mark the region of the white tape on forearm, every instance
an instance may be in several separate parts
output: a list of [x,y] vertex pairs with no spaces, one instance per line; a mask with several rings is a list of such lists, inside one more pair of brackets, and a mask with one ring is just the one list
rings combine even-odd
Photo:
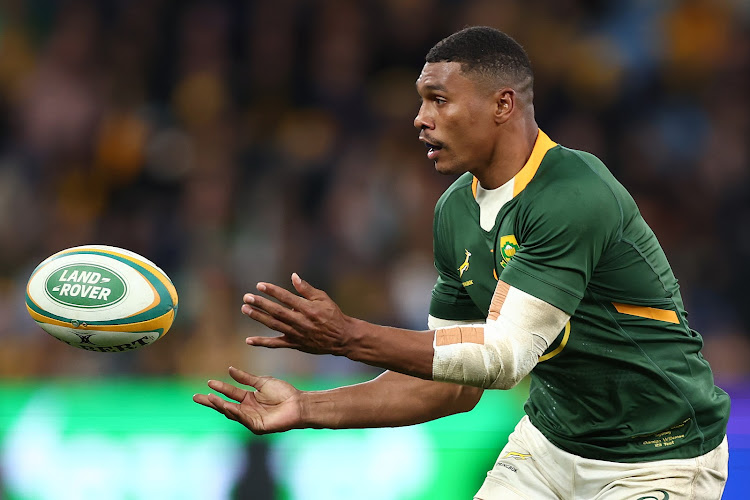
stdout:
[[463,327],[483,330],[483,343],[461,341],[440,346],[437,341],[439,334],[435,334],[433,366],[433,379],[485,388],[508,389],[514,386],[530,372],[538,362],[539,357],[554,340],[569,319],[569,315],[549,304],[519,290],[511,287],[503,303],[496,320],[489,320],[484,324],[477,324]]
[[463,326],[472,325],[483,324],[483,320],[479,318],[472,320],[449,320],[435,317],[431,315],[428,315],[428,329],[433,330],[459,325]]

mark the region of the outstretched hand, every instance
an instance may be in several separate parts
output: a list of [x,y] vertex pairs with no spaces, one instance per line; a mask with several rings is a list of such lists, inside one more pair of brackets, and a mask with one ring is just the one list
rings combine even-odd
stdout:
[[301,423],[301,412],[300,391],[285,381],[269,377],[259,377],[230,366],[229,373],[236,382],[253,387],[256,391],[249,391],[221,381],[209,380],[207,385],[212,389],[235,401],[228,401],[214,394],[197,394],[192,397],[195,402],[215,410],[230,419],[240,423],[256,434],[264,434],[284,431],[299,427]]
[[246,339],[247,344],[273,348],[290,348],[314,354],[324,354],[345,355],[347,344],[353,331],[354,319],[344,315],[340,309],[324,291],[314,288],[295,273],[292,276],[292,283],[299,296],[281,287],[268,283],[258,283],[257,290],[277,300],[276,302],[257,294],[245,294],[242,312],[254,320],[282,334],[276,337],[250,337]]

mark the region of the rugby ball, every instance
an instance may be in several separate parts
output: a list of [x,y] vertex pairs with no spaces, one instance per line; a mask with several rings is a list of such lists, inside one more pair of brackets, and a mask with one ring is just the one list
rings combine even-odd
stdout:
[[174,286],[168,276],[151,261],[133,252],[117,247],[98,245],[88,245],[66,249],[54,254],[40,263],[29,278],[26,290],[26,305],[30,315],[46,332],[69,345],[90,351],[107,352],[125,352],[148,345],[165,335],[174,321],[178,306],[178,297]]

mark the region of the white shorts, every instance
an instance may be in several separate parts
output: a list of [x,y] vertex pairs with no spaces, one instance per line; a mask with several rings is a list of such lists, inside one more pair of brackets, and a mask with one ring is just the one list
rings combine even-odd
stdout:
[[718,447],[702,456],[689,459],[674,459],[635,463],[624,463],[587,459],[564,451],[552,444],[531,423],[525,415],[510,436],[509,440],[476,496],[474,500],[621,500],[717,500],[721,498],[728,474],[728,446],[726,437]]

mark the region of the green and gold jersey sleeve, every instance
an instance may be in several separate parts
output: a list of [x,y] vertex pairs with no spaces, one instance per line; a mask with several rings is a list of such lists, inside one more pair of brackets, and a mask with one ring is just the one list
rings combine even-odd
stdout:
[[[434,260],[438,276],[437,280],[432,292],[429,314],[434,317],[449,320],[474,320],[486,318],[487,312],[480,309],[466,290],[462,282],[463,266],[469,266],[470,252],[466,250],[466,257],[463,263],[456,263],[450,242],[455,238],[454,227],[448,216],[449,209],[443,210],[449,197],[457,198],[466,197],[466,191],[471,189],[471,176],[464,176],[457,181],[441,198],[436,205],[433,224],[433,238]],[[466,201],[453,199],[454,203],[462,204]]]
[[[501,275],[503,281],[543,300],[572,315],[576,310],[599,262],[608,246],[619,238],[622,226],[622,212],[616,197],[607,184],[598,177],[593,170],[586,167],[583,163],[599,161],[592,156],[588,158],[580,153],[577,161],[559,162],[555,169],[565,169],[571,172],[555,172],[555,187],[538,190],[535,186],[547,186],[543,179],[531,184],[520,196],[518,214],[515,220],[515,236],[519,244],[512,258],[508,260]],[[538,176],[551,175],[547,172],[540,171]],[[496,254],[502,258],[502,248]]]

